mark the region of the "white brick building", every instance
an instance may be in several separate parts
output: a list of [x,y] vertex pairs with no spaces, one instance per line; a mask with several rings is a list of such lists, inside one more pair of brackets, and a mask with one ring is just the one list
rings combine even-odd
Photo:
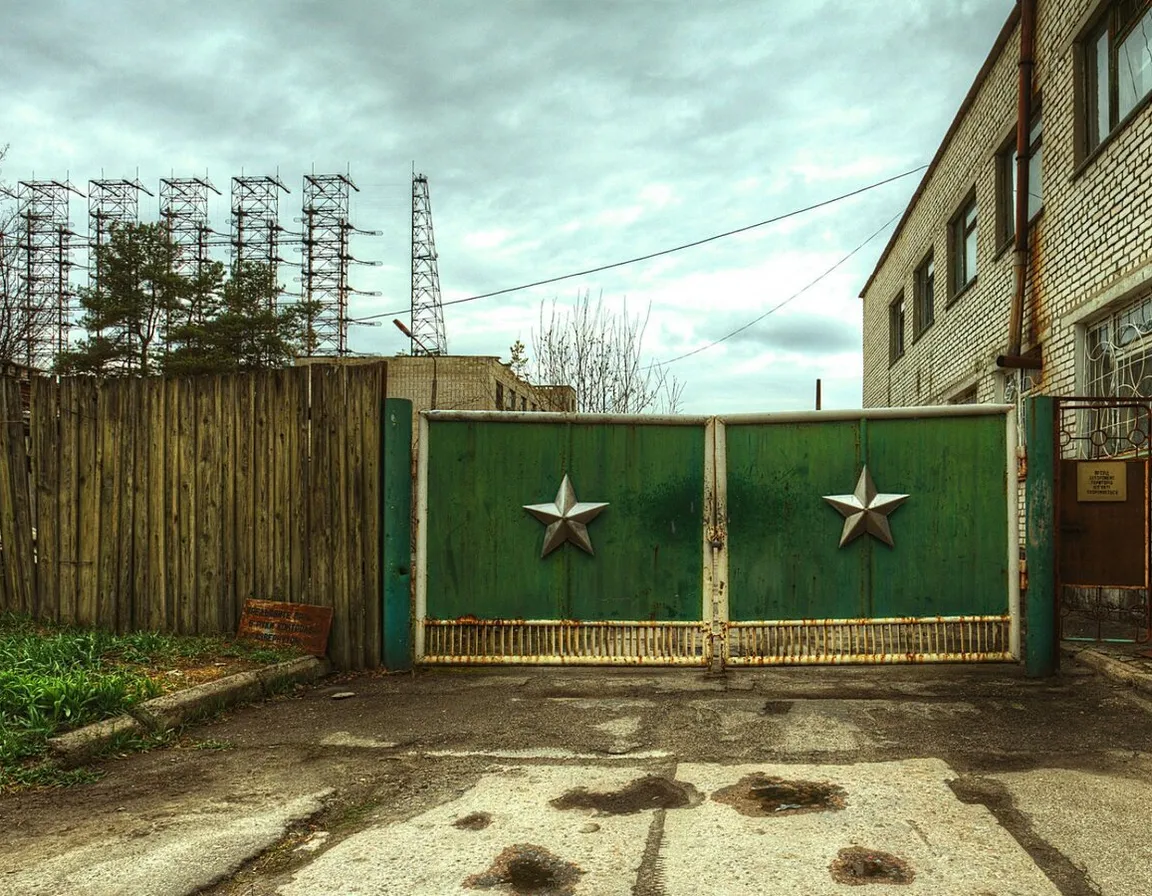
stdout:
[[1023,373],[996,365],[1010,344],[1010,308],[1014,291],[1013,196],[1021,20],[1020,3],[1009,17],[864,290],[864,405],[887,406],[999,401],[1017,394],[1020,386],[1053,395],[1152,396],[1152,0],[1037,0],[1030,160],[1030,249],[1026,270],[1021,354],[1041,357],[1043,367]]

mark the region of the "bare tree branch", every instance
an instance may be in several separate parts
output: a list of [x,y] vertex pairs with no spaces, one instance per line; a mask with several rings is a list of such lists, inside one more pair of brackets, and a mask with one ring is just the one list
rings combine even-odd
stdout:
[[643,316],[629,316],[626,303],[619,313],[605,308],[602,293],[594,305],[588,292],[578,295],[572,308],[561,310],[554,298],[549,306],[541,302],[539,328],[532,333],[533,358],[530,364],[534,381],[545,384],[570,385],[575,388],[579,410],[583,412],[612,413],[676,412],[680,410],[684,385],[663,366],[644,362],[642,349],[650,313],[650,306]]

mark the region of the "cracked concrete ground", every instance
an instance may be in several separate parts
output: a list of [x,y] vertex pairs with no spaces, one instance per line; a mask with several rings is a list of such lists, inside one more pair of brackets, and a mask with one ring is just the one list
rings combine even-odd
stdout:
[[[1072,668],[1052,681],[1030,682],[1013,666],[741,670],[714,679],[697,671],[621,669],[460,669],[330,680],[285,699],[243,709],[193,731],[191,744],[107,762],[105,778],[88,786],[0,796],[0,894],[211,894],[215,896],[374,893],[699,894],[850,892],[829,871],[842,856],[838,872],[863,875],[875,893],[1147,896],[1152,857],[1152,715],[1132,692]],[[844,808],[809,810],[778,801],[764,813],[738,811],[764,794],[750,791],[744,802],[712,798],[745,780],[823,783],[844,791]],[[908,883],[880,877],[888,867],[908,868]],[[694,798],[665,804],[660,795],[681,790]],[[593,794],[568,801],[552,802],[582,788]],[[596,805],[635,808],[624,813],[596,810]]]

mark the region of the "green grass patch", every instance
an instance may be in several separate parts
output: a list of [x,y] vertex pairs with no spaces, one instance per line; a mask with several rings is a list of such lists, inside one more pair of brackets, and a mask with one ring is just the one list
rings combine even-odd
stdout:
[[163,689],[152,673],[166,666],[193,663],[199,659],[240,659],[264,665],[300,655],[293,651],[271,650],[265,645],[218,637],[186,637],[147,632],[118,635],[108,632],[41,624],[21,615],[0,614],[0,792],[16,787],[72,783],[91,779],[91,772],[60,770],[44,758],[48,739],[62,732],[121,714],[134,705],[161,693]]

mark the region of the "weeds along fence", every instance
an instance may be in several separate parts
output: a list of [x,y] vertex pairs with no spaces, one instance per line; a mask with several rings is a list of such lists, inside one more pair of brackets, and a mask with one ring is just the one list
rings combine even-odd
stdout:
[[232,376],[100,380],[86,377],[33,379],[25,413],[16,380],[0,379],[0,607],[40,618],[123,631],[145,629],[191,634],[235,631],[244,600],[250,597],[332,606],[335,611],[328,652],[336,666],[355,669],[379,664],[381,656],[380,474],[382,455],[381,406],[385,392],[386,364],[347,366],[312,366]]

